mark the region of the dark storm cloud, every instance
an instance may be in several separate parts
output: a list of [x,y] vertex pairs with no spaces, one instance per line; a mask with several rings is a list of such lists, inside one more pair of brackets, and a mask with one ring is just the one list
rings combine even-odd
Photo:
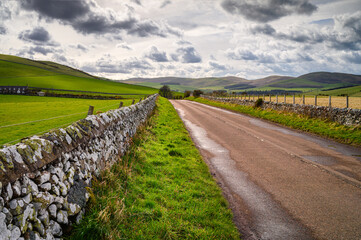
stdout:
[[168,62],[168,58],[167,57],[166,52],[162,52],[157,49],[157,48],[153,46],[150,51],[150,52],[145,55],[145,57],[149,58],[150,59],[155,62]]
[[353,52],[353,53],[345,55],[343,58],[345,60],[350,63],[359,64],[361,64],[361,54],[357,52]]
[[41,27],[35,27],[34,29],[30,30],[26,30],[21,32],[18,36],[19,39],[33,43],[37,45],[42,45],[56,46],[60,45],[58,44],[53,41],[52,41],[51,37],[49,33],[45,28]]
[[93,65],[88,65],[83,67],[82,70],[94,73],[122,73],[126,74],[131,73],[136,70],[143,70],[152,69],[152,67],[146,60],[135,58],[119,61],[112,61],[112,57],[111,56],[107,56],[100,59]]
[[215,69],[220,70],[224,70],[222,71],[229,69],[224,65],[222,65],[215,62],[209,62],[209,65]]
[[7,33],[7,29],[3,26],[0,25],[0,35],[5,35]]
[[47,55],[49,53],[53,53],[53,50],[52,49],[39,46],[34,46],[36,47],[31,47],[29,50],[29,54],[30,52],[33,53],[39,53],[45,55]]
[[[121,17],[118,13],[112,10],[100,8],[94,0],[63,1],[47,0],[22,0],[21,6],[28,11],[35,11],[42,17],[52,20],[57,20],[64,24],[72,26],[77,31],[83,34],[118,34],[122,31],[124,31],[131,35],[142,37],[147,37],[153,35],[164,37],[170,34],[179,36],[180,33],[176,30],[166,25],[162,26],[150,20],[141,20],[137,19],[133,16],[133,12],[128,9],[127,14]],[[138,4],[142,3],[137,0],[133,1]]]
[[4,2],[0,2],[0,19],[2,20],[6,20],[11,19],[12,15],[10,9],[9,10],[8,6],[6,6]]
[[138,5],[142,5],[142,4],[140,0],[130,0],[133,2],[137,4]]
[[80,50],[84,52],[87,52],[88,50],[88,48],[81,44],[76,44],[78,45],[70,45],[70,47]]
[[271,21],[276,20],[285,16],[295,14],[304,14],[309,15],[317,10],[317,6],[314,5],[307,0],[264,0],[260,1],[240,0],[223,0],[221,5],[226,12],[236,15],[240,15],[244,17],[249,20],[259,22],[267,22]]
[[65,20],[70,21],[74,20],[79,17],[84,16],[90,12],[89,2],[81,0],[79,1],[74,0],[68,1],[44,0],[21,0],[21,5],[24,9],[29,10],[33,10],[44,16],[54,19]]
[[135,26],[131,29],[127,30],[130,35],[135,35],[141,37],[147,37],[151,35],[157,35],[162,37],[166,37],[167,34],[160,29],[155,23],[151,21],[146,21],[148,22],[143,22],[135,24]]
[[27,41],[44,42],[49,42],[51,38],[49,33],[45,28],[41,27],[36,27],[32,30],[27,30],[20,33],[19,38],[20,39]]
[[191,46],[187,47],[177,48],[176,54],[172,54],[172,59],[175,61],[180,61],[183,63],[198,63],[202,61],[202,59],[198,52],[196,51],[194,47]]
[[246,50],[235,50],[237,51],[228,52],[227,54],[228,58],[235,60],[258,60],[258,57],[250,51]]
[[259,25],[250,29],[251,33],[256,34],[260,34],[267,35],[279,40],[286,40],[295,42],[300,43],[311,44],[326,43],[328,47],[338,50],[351,50],[353,51],[361,49],[361,18],[356,18],[351,16],[351,17],[342,18],[339,23],[342,27],[342,31],[326,31],[307,29],[299,27],[295,30],[291,30],[285,33],[276,31],[273,27],[268,24]]
[[171,2],[170,0],[166,0],[161,4],[160,8],[163,8],[172,3]]

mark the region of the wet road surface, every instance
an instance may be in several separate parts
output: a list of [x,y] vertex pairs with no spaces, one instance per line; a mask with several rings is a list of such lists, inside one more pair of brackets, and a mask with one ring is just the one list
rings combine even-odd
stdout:
[[361,149],[337,143],[260,120],[239,114],[194,102],[186,101],[171,101],[181,117],[195,142],[222,188],[234,214],[234,220],[243,235],[243,239],[361,239]]

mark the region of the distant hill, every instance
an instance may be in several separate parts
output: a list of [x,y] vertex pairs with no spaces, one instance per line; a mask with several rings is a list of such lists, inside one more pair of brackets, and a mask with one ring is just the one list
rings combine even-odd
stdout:
[[235,77],[205,78],[178,78],[174,77],[152,78],[134,78],[126,80],[123,82],[148,86],[159,87],[163,85],[169,85],[174,90],[189,90],[200,89],[205,91],[220,90],[224,90],[240,92],[245,91],[287,90],[292,91],[302,91],[307,92],[317,90],[339,89],[361,85],[361,75],[357,75],[342,73],[320,72],[316,72],[298,76],[300,77],[282,76],[269,76],[261,79],[249,80],[242,78]]
[[114,93],[133,94],[152,94],[158,92],[158,90],[153,88],[116,82],[96,77],[82,71],[63,65],[54,62],[44,61],[39,61],[8,55],[4,55],[0,54],[0,86],[25,86],[43,88],[49,88],[71,90],[89,91],[98,92]]

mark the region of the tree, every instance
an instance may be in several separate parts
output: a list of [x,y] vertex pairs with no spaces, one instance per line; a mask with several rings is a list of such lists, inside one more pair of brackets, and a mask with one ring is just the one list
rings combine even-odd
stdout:
[[188,91],[188,90],[184,92],[184,98],[186,98],[190,96],[191,95],[191,91]]
[[203,94],[203,91],[199,90],[194,90],[193,92],[193,96],[196,97],[200,97],[201,94]]
[[166,98],[172,98],[172,93],[168,85],[165,85],[159,89],[159,95]]

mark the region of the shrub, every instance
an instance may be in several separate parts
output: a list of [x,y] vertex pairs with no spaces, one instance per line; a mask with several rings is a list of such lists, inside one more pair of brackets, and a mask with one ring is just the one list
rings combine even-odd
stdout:
[[264,99],[261,98],[257,99],[257,100],[254,105],[255,108],[258,108],[262,106],[263,104],[263,100]]
[[193,92],[193,96],[196,97],[200,97],[201,94],[203,94],[203,91],[199,90],[194,90]]

